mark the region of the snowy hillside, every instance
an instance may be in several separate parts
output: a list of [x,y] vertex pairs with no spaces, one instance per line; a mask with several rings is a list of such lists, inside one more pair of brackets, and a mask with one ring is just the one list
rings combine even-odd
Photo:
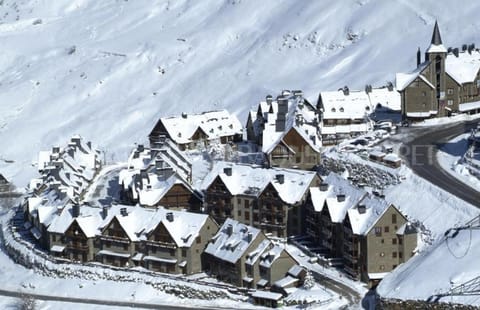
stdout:
[[282,89],[303,89],[309,99],[315,100],[320,90],[334,90],[347,84],[352,88],[362,89],[366,83],[381,85],[394,78],[394,73],[414,68],[416,46],[427,47],[434,22],[438,18],[445,44],[458,46],[466,42],[480,43],[478,32],[480,25],[476,13],[480,7],[480,2],[468,0],[458,2],[430,0],[419,3],[413,0],[391,1],[372,0],[312,1],[264,1],[242,0],[217,1],[75,0],[66,1],[28,0],[2,0],[0,4],[0,151],[0,159],[15,160],[13,164],[0,161],[0,171],[22,187],[34,173],[33,163],[38,151],[59,144],[74,133],[78,133],[95,142],[107,152],[107,160],[125,160],[134,142],[143,142],[159,116],[215,109],[226,107],[237,114],[244,123],[247,110],[269,93],[275,95]]

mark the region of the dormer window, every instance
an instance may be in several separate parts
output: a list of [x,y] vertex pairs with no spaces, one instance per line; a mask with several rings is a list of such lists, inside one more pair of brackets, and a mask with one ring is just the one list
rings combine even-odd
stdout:
[[331,112],[336,112],[336,110],[337,109],[333,108],[332,107]]
[[344,112],[344,108],[342,107],[340,107],[339,111],[342,112]]

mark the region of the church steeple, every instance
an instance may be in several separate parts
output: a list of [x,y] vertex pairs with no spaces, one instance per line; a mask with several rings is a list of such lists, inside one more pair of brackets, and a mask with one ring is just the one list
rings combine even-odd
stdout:
[[434,30],[432,35],[431,44],[436,45],[442,45],[442,42],[440,33],[437,21],[436,19],[435,23]]

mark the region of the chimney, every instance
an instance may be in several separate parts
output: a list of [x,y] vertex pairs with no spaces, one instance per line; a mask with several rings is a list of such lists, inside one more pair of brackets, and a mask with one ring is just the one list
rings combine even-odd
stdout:
[[421,63],[421,54],[420,47],[418,47],[417,54],[417,66],[418,68]]
[[77,218],[80,214],[80,205],[76,202],[75,202],[72,207],[72,216],[73,218]]
[[101,216],[102,214],[102,219],[105,219],[108,215],[108,208],[107,206],[103,206]]
[[346,197],[345,194],[338,194],[337,196],[337,200],[338,202],[342,202],[345,201]]
[[328,190],[329,184],[327,183],[321,183],[320,186],[320,191],[324,192]]
[[233,234],[233,226],[232,224],[228,224],[227,229],[227,235],[230,236]]
[[358,205],[357,210],[358,208],[358,212],[361,214],[364,214],[366,211],[366,206],[364,205]]
[[69,147],[67,150],[67,154],[71,157],[73,158],[74,157],[75,149],[73,147]]
[[247,242],[250,242],[248,243],[252,242],[253,238],[253,234],[252,232],[248,232],[247,235]]
[[454,56],[458,58],[459,56],[459,49],[458,48],[454,48],[453,50],[453,54],[456,55]]
[[124,206],[123,208],[120,208],[120,212],[122,216],[127,216],[128,215],[127,210]]
[[174,214],[172,212],[168,212],[167,214],[166,212],[166,218],[169,222],[173,222],[174,220]]
[[266,98],[266,103],[269,105],[272,103],[273,99],[272,95],[267,95]]
[[89,148],[91,149],[92,148],[92,144],[91,141],[89,141],[86,143]]
[[297,97],[303,97],[303,91],[301,90],[293,90],[293,95]]
[[145,149],[143,144],[139,144],[137,147],[138,152],[143,152],[144,150]]
[[275,176],[277,181],[279,182],[277,183],[284,184],[285,180],[285,178],[284,174],[278,174]]
[[462,50],[463,52],[467,51],[468,47],[467,44],[463,44],[462,46]]
[[58,154],[60,151],[60,147],[56,146],[52,147],[52,153],[54,154]]
[[232,167],[225,167],[223,170],[224,174],[228,176],[232,176]]
[[348,86],[344,86],[342,92],[343,90],[344,95],[347,96],[349,95],[349,90]]
[[393,84],[390,80],[387,84],[387,88],[389,91],[393,91],[393,87],[394,89]]
[[188,116],[188,114],[184,112],[183,111],[181,115],[182,117],[182,118],[186,119]]

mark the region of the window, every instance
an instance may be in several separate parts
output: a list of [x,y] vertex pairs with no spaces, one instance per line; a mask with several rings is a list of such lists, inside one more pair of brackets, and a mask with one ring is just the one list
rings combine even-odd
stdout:
[[381,239],[381,243],[384,244],[384,239]]
[[392,239],[392,244],[395,245],[397,244],[397,239],[395,238]]
[[337,109],[333,108],[332,107],[331,112],[336,112],[336,110]]
[[397,252],[392,252],[392,258],[397,258]]
[[237,198],[237,204],[240,205],[241,203],[241,199],[239,198]]
[[396,224],[397,223],[397,219],[396,214],[392,214],[392,224]]
[[244,218],[245,216],[245,220],[248,220],[246,221],[250,220],[250,215],[248,211],[245,211]]
[[403,253],[401,252],[399,252],[398,255],[401,260],[403,257]]
[[56,240],[56,235],[54,234],[52,234],[52,241],[55,242]]
[[187,255],[187,250],[186,249],[182,249],[182,257],[186,257]]
[[381,228],[382,227],[375,227],[375,235],[378,236],[376,237],[381,236],[382,231]]
[[399,237],[398,240],[398,244],[401,245],[403,244],[403,240],[402,237]]
[[123,244],[123,248],[126,252],[128,249],[128,244]]
[[339,111],[342,112],[344,112],[344,108],[342,107],[340,107]]
[[427,95],[425,91],[423,91],[422,94],[422,96],[426,97],[425,96]]
[[392,265],[392,269],[395,269],[397,266],[398,265]]
[[241,216],[242,213],[241,210],[238,210],[237,215],[240,216]]
[[197,244],[201,243],[201,236],[199,236],[196,238],[196,242]]
[[244,202],[244,207],[248,209],[249,207],[249,200],[245,199]]
[[387,226],[384,227],[384,232],[387,233],[389,232],[389,227]]
[[453,100],[449,99],[448,101],[447,99],[447,103],[449,106],[453,105]]
[[448,88],[447,91],[448,96],[449,95],[453,95],[454,91],[453,92],[453,88]]

